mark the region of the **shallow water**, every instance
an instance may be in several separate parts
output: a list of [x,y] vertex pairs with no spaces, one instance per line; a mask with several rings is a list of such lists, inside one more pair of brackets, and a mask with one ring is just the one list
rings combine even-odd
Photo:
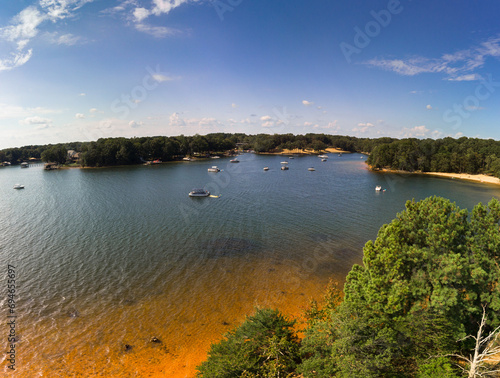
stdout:
[[[402,211],[406,200],[440,194],[467,208],[500,195],[500,187],[426,176],[374,173],[367,170],[362,156],[357,154],[338,156],[332,153],[327,163],[312,155],[289,160],[289,171],[280,171],[280,163],[285,157],[244,154],[235,165],[224,159],[145,166],[96,169],[69,169],[46,172],[39,166],[22,169],[15,167],[0,168],[0,267],[5,289],[8,263],[16,267],[16,336],[16,376],[131,376],[192,376],[196,365],[202,361],[211,342],[242,321],[255,305],[277,307],[289,314],[299,315],[311,297],[319,297],[330,276],[342,282],[354,263],[361,263],[363,243],[376,237],[378,229]],[[221,198],[190,198],[186,195],[193,187],[204,187]],[[223,172],[207,173],[207,168],[217,163]],[[1,309],[7,309],[7,296],[0,298]],[[3,356],[1,370],[8,372],[8,361]],[[25,184],[24,190],[12,190],[14,183]],[[376,184],[386,188],[385,192],[375,193]],[[150,343],[154,335],[163,342]],[[307,171],[313,165],[317,171]]]

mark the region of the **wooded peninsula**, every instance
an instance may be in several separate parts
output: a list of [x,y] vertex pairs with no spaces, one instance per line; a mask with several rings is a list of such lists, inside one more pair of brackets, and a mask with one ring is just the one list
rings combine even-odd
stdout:
[[[168,137],[164,136],[125,138],[103,138],[90,142],[77,142],[19,147],[0,150],[0,162],[7,162],[15,165],[30,160],[40,160],[62,164],[74,163],[83,167],[96,167],[139,164],[154,160],[169,161],[179,160],[187,156],[202,156],[221,155],[238,148],[263,153],[279,153],[285,150],[296,150],[321,152],[330,147],[349,152],[358,152],[368,154],[367,163],[374,169],[385,168],[410,172],[438,172],[480,174],[488,174],[500,178],[500,141],[463,137],[456,139],[450,137],[439,139],[418,139],[414,138],[398,139],[386,137],[373,139],[338,135],[316,134],[295,135],[291,134],[260,134],[254,135],[223,133],[214,133],[206,135],[181,136]],[[67,151],[72,151],[73,155],[69,156]]]

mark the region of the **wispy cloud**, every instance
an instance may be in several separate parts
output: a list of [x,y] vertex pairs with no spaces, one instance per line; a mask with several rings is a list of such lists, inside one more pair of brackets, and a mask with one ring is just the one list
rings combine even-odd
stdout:
[[163,38],[181,33],[181,31],[177,29],[164,26],[155,26],[145,22],[152,16],[161,16],[169,13],[174,9],[184,4],[198,2],[202,0],[153,0],[150,6],[146,7],[144,4],[140,4],[137,0],[121,0],[119,5],[102,11],[101,13],[114,16],[116,15],[122,17],[129,22],[134,25],[135,29],[141,32],[149,34],[157,38]]
[[312,105],[315,103],[307,100],[303,100],[302,103],[303,105],[308,106]]
[[157,38],[162,38],[180,33],[180,31],[176,29],[163,26],[153,26],[146,24],[142,23],[138,23],[134,26],[138,31],[143,32],[147,34],[149,34]]
[[369,60],[365,64],[375,67],[394,72],[404,76],[412,76],[424,73],[440,73],[446,75],[446,79],[452,81],[463,81],[480,80],[481,76],[474,72],[476,70],[484,66],[485,62],[488,57],[500,57],[500,37],[495,37],[481,43],[477,46],[450,54],[444,54],[438,58],[414,57],[403,59],[389,59],[377,58]]
[[374,127],[375,127],[375,125],[371,123],[358,123],[357,127],[353,128],[352,131],[354,132],[365,133]]
[[19,124],[24,125],[39,125],[48,124],[52,123],[52,120],[47,118],[45,118],[38,116],[31,116],[33,117],[28,117],[24,119],[19,121]]
[[60,45],[72,46],[82,42],[85,40],[79,36],[76,36],[70,33],[65,34],[61,34],[54,32],[50,33],[48,32],[44,34],[45,39],[50,43]]
[[[0,28],[0,39],[14,44],[15,48],[7,57],[0,59],[0,71],[10,70],[23,65],[29,61],[32,56],[33,50],[27,47],[32,39],[38,35],[40,25],[47,21],[56,22],[73,16],[75,11],[85,4],[95,0],[40,0],[38,6],[32,5],[27,7],[11,19],[10,25]],[[79,38],[69,34],[64,34],[55,39],[54,43],[70,45],[77,42]]]
[[20,118],[33,117],[41,115],[62,113],[61,111],[47,108],[40,107],[30,108],[26,108],[21,106],[13,105],[2,103],[0,103],[0,119],[8,119],[12,118],[13,119]]

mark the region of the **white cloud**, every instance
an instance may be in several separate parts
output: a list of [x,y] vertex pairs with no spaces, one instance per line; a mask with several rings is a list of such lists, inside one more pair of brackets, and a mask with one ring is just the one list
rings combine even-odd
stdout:
[[57,110],[39,107],[31,108],[25,108],[21,106],[5,104],[6,103],[0,103],[0,119],[19,118],[24,118],[31,117],[39,115],[52,114],[59,113],[62,111]]
[[85,118],[84,114],[80,113],[76,113],[75,116],[75,118],[79,119],[83,119]]
[[35,6],[28,6],[12,19],[12,25],[0,29],[0,37],[12,42],[17,42],[20,49],[24,48],[27,42],[38,34],[38,30],[37,28],[47,17],[39,11]]
[[[73,16],[73,12],[81,7],[85,4],[95,0],[39,0],[39,9],[35,6],[28,6],[11,19],[11,25],[0,28],[0,39],[15,43],[16,47],[15,51],[10,53],[7,58],[0,59],[0,71],[13,69],[26,63],[32,57],[32,49],[25,50],[30,41],[38,35],[40,25],[48,20],[55,22]],[[53,32],[53,43],[69,45],[74,45],[81,39],[71,34],[60,35],[56,39],[56,34]],[[52,35],[49,32],[48,36]]]
[[160,82],[170,81],[178,79],[178,78],[167,76],[160,74],[153,74],[152,76],[155,81]]
[[401,75],[408,76],[412,76],[424,73],[441,73],[447,75],[447,80],[456,81],[464,81],[479,80],[480,76],[472,71],[484,66],[485,62],[488,57],[500,57],[500,38],[492,38],[480,44],[467,50],[463,50],[450,54],[444,54],[438,58],[415,57],[404,59],[375,59],[365,62],[366,64],[386,70],[395,72]]
[[169,126],[172,126],[181,127],[186,125],[185,121],[181,118],[180,117],[179,113],[175,112],[169,117]]
[[129,126],[132,128],[138,128],[142,126],[143,126],[143,122],[137,122],[133,120],[129,122]]
[[268,115],[264,115],[266,116],[262,116],[260,119],[260,120],[265,122],[268,121],[272,120],[272,117]]
[[416,126],[412,128],[404,128],[402,131],[403,136],[407,138],[424,137],[426,137],[430,135],[428,134],[436,135],[440,132],[439,131],[435,131],[431,133],[431,131],[424,125],[419,125],[421,126]]
[[38,125],[33,129],[38,130],[42,130],[47,129],[53,127],[49,124],[42,124]]
[[60,45],[72,46],[82,41],[82,37],[76,36],[70,33],[61,35],[55,32],[51,33],[48,32],[44,34],[45,37],[50,43]]
[[313,103],[315,102],[306,101],[308,100],[303,100],[302,103],[303,105],[308,106],[315,104]]
[[97,113],[98,111],[98,109],[96,108],[92,108],[88,111],[91,113]]
[[33,116],[31,117],[27,117],[24,119],[19,121],[20,124],[25,125],[33,125],[48,124],[52,123],[52,120],[47,118],[43,118],[38,116]]
[[353,128],[352,131],[354,132],[365,133],[369,130],[375,126],[371,123],[358,123],[357,127]]
[[232,108],[236,108],[239,106],[237,104],[233,103],[231,104]]
[[480,75],[476,74],[467,74],[465,75],[458,76],[456,77],[449,78],[446,80],[453,81],[474,81],[481,80],[482,78]]
[[87,95],[85,94],[87,93],[80,93],[79,96],[83,96],[82,97]]
[[5,59],[0,59],[0,71],[4,71],[9,70],[23,65],[31,58],[32,54],[32,48],[25,53],[21,52],[13,53],[12,52],[10,57]]
[[432,107],[430,104],[426,106],[426,109],[430,110],[434,108]]
[[185,3],[187,3],[191,1],[189,0],[153,0],[154,6],[153,10],[152,8],[152,13],[156,15],[167,14],[173,9]]
[[310,122],[306,121],[305,123],[304,121],[304,126],[310,126],[314,123]]
[[164,38],[164,37],[173,35],[179,33],[179,30],[162,26],[153,26],[141,23],[139,23],[135,25],[135,26],[137,30],[151,35],[157,38]]
[[320,128],[322,129],[326,129],[330,131],[331,132],[336,132],[340,130],[341,128],[338,124],[338,120],[334,120],[336,121],[330,122],[325,126],[321,126]]
[[150,11],[145,8],[135,8],[135,10],[133,12],[133,16],[135,17],[135,21],[139,23],[141,22],[150,15]]

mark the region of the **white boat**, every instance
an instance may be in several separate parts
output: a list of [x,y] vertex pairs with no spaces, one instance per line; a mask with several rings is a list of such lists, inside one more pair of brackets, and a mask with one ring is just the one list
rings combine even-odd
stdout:
[[28,168],[29,166],[30,165],[26,162],[22,162],[20,166],[22,167],[20,168]]
[[239,163],[239,160],[236,158],[232,159],[229,161],[232,163]]
[[193,189],[189,194],[190,197],[206,197],[210,195],[210,192],[206,190],[202,189]]
[[282,164],[288,164],[288,161],[284,161],[282,162],[280,163]]
[[307,169],[309,170],[307,171],[315,171],[315,168],[311,167]]
[[289,167],[287,165],[283,165],[281,168],[281,170],[289,170]]
[[220,170],[217,166],[213,166],[210,168],[208,168],[208,172],[219,172]]
[[292,156],[290,156],[289,159],[294,159],[294,157]]
[[24,185],[19,184],[15,184],[13,188],[16,189],[24,189]]
[[325,162],[328,160],[326,158],[321,158],[323,159],[320,161]]
[[382,187],[380,186],[376,186],[375,189],[377,191],[381,191],[382,189]]
[[186,161],[190,161],[193,160],[189,157],[184,157],[183,160]]
[[327,159],[329,157],[326,155],[318,155],[318,157],[323,159]]
[[218,159],[221,157],[219,156],[211,156],[212,159]]
[[269,169],[269,167],[264,167],[263,169],[264,171],[268,171]]

